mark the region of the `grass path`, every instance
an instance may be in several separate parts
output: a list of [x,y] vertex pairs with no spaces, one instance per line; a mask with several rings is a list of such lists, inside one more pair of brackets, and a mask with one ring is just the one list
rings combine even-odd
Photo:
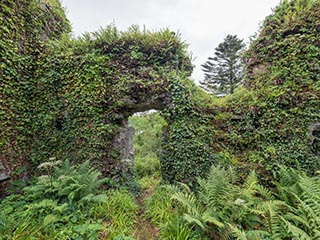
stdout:
[[151,196],[155,188],[151,187],[150,188],[143,190],[143,191],[136,201],[139,207],[138,213],[137,215],[137,219],[134,236],[138,240],[157,240],[159,236],[159,231],[160,229],[152,225],[149,220],[145,218],[144,213],[144,200],[150,196]]

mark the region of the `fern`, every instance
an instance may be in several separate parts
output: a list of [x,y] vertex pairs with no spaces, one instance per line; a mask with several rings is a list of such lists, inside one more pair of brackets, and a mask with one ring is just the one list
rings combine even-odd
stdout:
[[253,171],[251,171],[249,175],[247,177],[242,187],[243,187],[243,192],[245,193],[249,193],[247,194],[252,195],[253,192],[255,192],[258,184],[258,179],[256,173]]
[[319,177],[309,177],[304,174],[294,170],[281,167],[280,170],[280,180],[276,184],[279,198],[283,201],[284,209],[276,209],[278,213],[274,219],[274,222],[281,222],[282,227],[275,229],[277,234],[286,233],[291,237],[295,237],[299,239],[316,239],[319,237],[320,221],[320,184]]
[[279,219],[279,214],[286,208],[286,204],[282,201],[276,200],[268,200],[270,201],[265,201],[256,206],[256,207],[253,211],[261,217],[263,221],[267,231],[270,235],[271,239],[282,239],[286,236],[285,235],[282,230],[282,224],[283,224],[280,218]]
[[234,172],[232,168],[224,169],[221,167],[217,167],[213,166],[210,171],[208,178],[204,180],[199,180],[200,189],[199,198],[207,207],[213,209],[218,212],[222,213],[224,208],[227,206],[233,205],[234,201],[237,197],[236,196],[240,189],[234,184],[236,181],[236,177]]
[[279,217],[282,221],[283,225],[282,226],[284,227],[284,231],[285,231],[291,234],[292,237],[296,237],[297,239],[304,240],[311,240],[314,238],[311,238],[308,234],[298,227],[294,225],[290,222],[288,221],[283,217],[279,216]]
[[85,162],[79,166],[72,166],[68,160],[61,166],[56,162],[49,162],[41,164],[39,169],[45,169],[46,175],[39,176],[35,183],[31,186],[24,188],[24,195],[21,195],[17,202],[14,202],[14,212],[9,212],[10,208],[5,207],[13,204],[8,200],[1,203],[1,207],[7,209],[7,213],[3,212],[8,220],[3,230],[5,239],[66,239],[66,236],[73,236],[80,239],[93,239],[93,236],[97,236],[98,232],[101,228],[101,224],[97,221],[95,209],[104,204],[107,200],[107,194],[98,194],[100,185],[106,181],[106,179],[99,179],[100,173],[90,167],[89,162]]
[[204,234],[210,238],[217,236],[221,239],[270,239],[274,240],[283,239],[319,239],[320,219],[320,182],[319,177],[309,177],[299,171],[286,168],[280,166],[280,174],[279,181],[274,183],[277,188],[277,195],[259,184],[257,176],[254,172],[250,173],[242,186],[236,184],[236,177],[232,169],[224,169],[220,167],[212,167],[207,179],[199,179],[200,191],[196,194],[186,187],[176,188],[172,198],[176,200],[182,207],[184,211],[183,217],[186,222],[192,226],[198,227]]
[[[236,177],[232,168],[226,169],[212,166],[207,179],[199,179],[200,190],[197,196],[187,188],[173,194],[173,199],[177,200],[183,207],[185,211],[184,218],[188,223],[196,225],[210,236],[218,235],[222,239],[230,239],[236,230],[239,230],[238,233],[249,233],[253,234],[254,228],[261,225],[261,217],[258,215],[265,211],[254,211],[253,209],[263,201],[260,196],[266,199],[272,199],[270,192],[258,184],[257,175],[253,172],[250,173],[242,187],[236,184]],[[252,228],[251,232],[244,229],[246,228]],[[256,236],[259,233],[255,232]]]
[[266,239],[270,239],[270,235],[267,231],[259,230],[249,230],[245,231],[240,229],[233,225],[229,224],[229,227],[231,231],[232,237],[237,240],[255,240]]
[[172,199],[174,199],[181,203],[184,208],[188,214],[190,214],[194,216],[200,216],[202,211],[200,208],[201,207],[197,205],[197,200],[194,194],[190,192],[178,192],[174,194],[173,193]]

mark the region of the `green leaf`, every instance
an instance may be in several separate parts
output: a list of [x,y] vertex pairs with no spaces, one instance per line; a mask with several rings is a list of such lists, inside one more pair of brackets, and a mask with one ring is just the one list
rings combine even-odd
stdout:
[[47,214],[43,221],[43,225],[46,226],[51,224],[55,222],[59,219],[56,215],[52,214],[48,214],[48,216]]

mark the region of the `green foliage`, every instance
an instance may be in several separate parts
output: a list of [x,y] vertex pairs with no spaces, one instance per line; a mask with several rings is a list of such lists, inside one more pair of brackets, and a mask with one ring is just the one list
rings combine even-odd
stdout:
[[[136,216],[138,207],[133,198],[127,191],[121,191],[111,190],[107,192],[107,196],[105,202],[94,209],[94,210],[99,217],[105,219],[104,234],[107,239],[126,239],[133,234],[134,225],[136,221]],[[124,238],[119,237],[123,236]]]
[[145,211],[145,216],[150,219],[150,222],[156,226],[161,226],[162,224],[166,224],[171,221],[174,217],[175,214],[174,209],[173,203],[171,198],[172,190],[169,188],[164,186],[160,186],[156,188],[154,192],[150,197],[145,200],[145,204],[146,208]]
[[156,173],[150,176],[147,176],[143,177],[137,181],[141,189],[141,190],[152,189],[160,184],[161,180],[161,176],[159,174],[161,173]]
[[154,157],[159,157],[160,153],[160,141],[162,130],[166,123],[162,117],[161,117],[159,112],[155,112],[151,113],[139,113],[129,118],[129,126],[132,126],[135,130],[135,135],[133,140],[134,148],[134,153],[136,157],[141,158],[149,156]]
[[[42,42],[42,48],[37,48],[32,44],[33,49],[38,49],[36,59],[31,61],[32,55],[20,56],[16,50],[8,58],[6,69],[11,70],[4,75],[10,84],[4,88],[11,93],[2,95],[5,102],[12,102],[13,109],[5,107],[5,116],[1,129],[6,129],[1,148],[3,156],[9,154],[4,160],[9,170],[13,170],[21,165],[27,169],[26,175],[45,159],[55,157],[62,160],[71,159],[78,163],[88,160],[101,170],[103,175],[112,177],[115,182],[123,183],[126,176],[120,162],[122,149],[115,144],[120,133],[120,127],[133,112],[148,110],[156,104],[159,109],[167,108],[165,115],[170,119],[171,127],[177,130],[198,132],[197,116],[200,112],[193,115],[193,126],[187,129],[189,110],[196,106],[189,104],[193,97],[190,90],[184,87],[184,79],[191,74],[192,65],[184,42],[181,41],[180,36],[166,29],[155,33],[134,26],[125,32],[120,32],[112,25],[91,34],[86,34],[78,39],[71,39],[64,34],[58,41]],[[163,157],[163,170],[170,167],[170,161],[174,161],[172,174],[181,169],[181,174],[176,176],[176,180],[183,178],[182,173],[196,170],[198,174],[204,169],[203,165],[210,155],[207,143],[203,143],[202,135],[206,130],[202,129],[199,134],[195,132],[193,140],[188,138],[175,152],[168,149],[163,152],[171,154]],[[176,166],[181,159],[192,159],[195,154],[195,162],[190,170],[188,163],[181,167]],[[184,115],[187,122],[180,127],[179,119],[172,116],[178,112]],[[176,133],[171,136],[173,146],[181,140]],[[188,149],[185,156],[179,156],[178,151]],[[178,87],[184,92],[179,103]],[[18,139],[7,148],[8,139]],[[199,170],[194,168],[198,159],[201,166]],[[10,50],[14,49],[8,42],[3,43]],[[10,156],[12,152],[19,153],[20,160],[15,156]],[[203,148],[207,148],[205,157],[202,157]],[[22,84],[17,89],[11,84]],[[21,66],[17,71],[11,66]],[[22,76],[25,81],[15,81]],[[171,98],[171,94],[175,95],[174,104]],[[150,102],[152,106],[141,107]],[[26,63],[33,63],[30,69]],[[201,106],[202,102],[198,100],[197,105]],[[18,126],[14,130],[9,126]],[[175,180],[166,176],[166,180]],[[9,3],[4,5],[11,9]],[[22,31],[20,27],[17,32]]]
[[245,55],[246,61],[246,74],[245,85],[246,89],[219,99],[214,100],[215,104],[220,110],[213,123],[217,126],[213,146],[217,148],[219,158],[227,152],[231,153],[235,156],[240,172],[244,169],[255,169],[264,185],[269,185],[274,178],[272,171],[280,164],[304,170],[312,176],[320,167],[320,161],[317,146],[312,144],[313,134],[310,129],[320,121],[319,100],[320,93],[319,82],[320,71],[319,64],[320,53],[319,44],[319,32],[317,31],[320,2],[311,0],[303,1],[284,1],[275,8],[273,14],[267,17],[262,26],[259,35],[251,44]]
[[[0,18],[1,22],[0,33],[1,37],[0,44],[0,77],[1,81],[0,92],[0,152],[1,160],[7,172],[12,174],[13,179],[19,178],[25,180],[29,166],[25,161],[29,152],[29,144],[27,140],[30,136],[32,132],[31,127],[32,112],[35,106],[34,101],[35,97],[34,92],[35,87],[38,81],[38,68],[41,64],[40,56],[44,48],[44,39],[58,39],[64,33],[70,31],[70,26],[63,12],[57,13],[59,9],[60,3],[55,0],[50,1],[22,0],[15,1],[9,0],[5,0],[0,2]],[[18,173],[16,170],[25,168],[23,172]]]
[[[314,239],[319,238],[320,234],[319,230],[320,228],[320,221],[319,217],[320,209],[320,180],[319,176],[311,178],[302,173],[295,171],[297,170],[287,169],[283,166],[279,172],[280,180],[276,186],[279,193],[279,198],[284,201],[289,205],[288,213],[284,216],[279,216],[285,229],[290,235],[299,239]],[[289,175],[291,179],[288,179]]]
[[134,154],[134,173],[135,177],[139,179],[145,177],[154,175],[160,175],[160,165],[159,161],[160,151],[160,144],[161,140],[162,130],[165,125],[165,122],[158,112],[151,113],[141,114],[135,115],[129,118],[129,126],[134,127],[135,131],[135,134],[133,138]]
[[[151,115],[149,121],[155,129],[145,127],[146,122],[141,121],[141,127],[146,129],[146,142],[137,140],[137,163],[134,169],[138,177],[148,177],[145,186],[157,181],[159,165],[156,159],[160,156],[160,168],[164,182],[184,182],[177,191],[175,187],[157,188],[152,196],[145,201],[146,206],[144,216],[160,229],[160,236],[165,239],[209,239],[218,236],[223,239],[319,239],[319,177],[312,177],[279,167],[279,163],[305,170],[311,175],[320,169],[319,152],[310,127],[319,122],[319,14],[319,0],[283,1],[265,21],[258,37],[252,43],[246,55],[246,86],[223,98],[211,98],[188,79],[192,66],[185,44],[178,35],[166,29],[155,33],[133,27],[122,33],[112,25],[77,39],[71,39],[66,34],[69,28],[57,1],[4,0],[0,4],[1,22],[0,59],[0,159],[7,171],[24,183],[37,171],[36,166],[40,164],[46,171],[46,176],[39,177],[34,184],[24,189],[24,195],[12,195],[1,202],[0,239],[92,239],[100,238],[131,239],[138,207],[128,192],[110,191],[99,194],[99,186],[106,181],[99,178],[99,173],[89,167],[89,162],[114,181],[132,183],[121,179],[127,176],[120,161],[122,149],[115,144],[122,128],[133,113],[157,107],[166,124],[159,153],[159,138],[153,142],[152,134],[160,135],[159,114]],[[255,169],[260,181],[268,186],[280,170],[279,181],[271,183],[277,188],[277,194],[272,194],[260,185],[254,172],[244,177],[249,169]],[[236,165],[236,170],[213,167],[206,180],[195,180],[207,174],[213,162]],[[61,159],[64,163],[61,169],[55,162],[43,163],[43,159]],[[72,159],[76,165],[69,165],[67,159]],[[190,188],[199,189],[199,193],[191,192]]]
[[47,175],[40,176],[35,183],[31,186],[24,188],[24,195],[12,195],[1,202],[0,220],[1,239],[84,239],[88,240],[98,239],[99,236],[104,239],[114,239],[126,236],[132,236],[138,207],[133,198],[130,194],[124,191],[111,190],[101,193],[100,185],[105,183],[106,179],[99,179],[100,173],[90,167],[87,161],[79,166],[73,165],[66,161],[60,168],[61,161],[51,162],[42,163],[39,167],[46,170]]
[[177,216],[169,222],[161,227],[160,235],[160,239],[167,240],[192,240],[205,239],[201,237],[201,235],[196,232],[189,226],[183,221],[183,219],[178,216]]
[[270,194],[266,191],[258,184],[256,175],[252,172],[248,177],[242,187],[236,186],[236,175],[231,168],[225,169],[218,167],[212,167],[207,179],[199,180],[200,188],[198,195],[198,197],[187,188],[174,194],[173,198],[177,200],[185,209],[184,218],[188,223],[193,224],[198,227],[210,237],[219,236],[224,239],[231,239],[232,226],[235,226],[242,231],[248,229],[257,229],[260,223],[259,218],[251,211],[263,201],[255,195],[259,195],[270,199]]
[[[9,173],[14,174],[16,168],[22,167],[26,169],[24,179],[33,174],[33,169],[45,159],[55,157],[62,160],[71,159],[78,163],[88,160],[99,168],[103,174],[112,177],[114,181],[121,183],[128,174],[124,173],[120,160],[122,151],[121,146],[115,147],[122,125],[133,113],[150,109],[155,103],[163,108],[170,104],[167,89],[169,79],[166,74],[172,72],[183,73],[183,77],[191,74],[192,65],[186,49],[187,45],[181,40],[179,35],[167,29],[155,33],[134,26],[125,32],[120,32],[112,25],[91,34],[86,34],[78,39],[71,39],[65,34],[68,29],[60,3],[54,0],[46,1],[7,0],[1,3],[1,17],[4,24],[1,28],[1,35],[5,36],[1,41],[1,78],[3,83],[0,89],[1,103],[1,141],[0,145],[1,159]],[[151,102],[151,106],[140,107],[147,102]],[[164,105],[161,101],[164,95],[167,101]],[[23,176],[12,176],[18,178]]]
[[165,119],[168,125],[164,132],[164,136],[162,144],[162,154],[160,157],[160,163],[163,180],[173,183],[177,181],[183,182],[195,187],[196,183],[196,178],[207,172],[213,162],[213,155],[210,147],[212,140],[211,136],[213,129],[210,125],[211,116],[206,114],[205,110],[197,100],[202,100],[192,95],[198,92],[191,92],[187,86],[193,86],[187,78],[181,83],[178,75],[172,75],[170,78],[169,89],[172,99],[172,108],[162,111],[162,115]]
[[319,201],[320,194],[319,187],[320,182],[318,177],[309,177],[302,173],[281,166],[279,173],[280,180],[274,184],[277,186],[277,191],[273,192],[261,186],[258,182],[257,175],[253,172],[248,175],[244,183],[240,186],[237,182],[236,174],[232,168],[226,169],[219,167],[212,167],[207,179],[199,179],[200,188],[198,193],[191,192],[189,188],[185,185],[181,188],[176,190],[172,197],[182,206],[184,219],[191,229],[198,229],[204,237],[218,237],[222,239],[289,239],[293,238],[302,239],[317,239],[319,236],[319,212],[320,208]]
[[183,220],[181,214],[181,209],[176,205],[171,197],[176,190],[176,188],[172,186],[167,185],[163,185],[157,187],[154,192],[150,197],[145,200],[145,209],[144,216],[149,219],[152,224],[160,228],[160,239],[168,240],[169,239],[182,239],[180,240],[189,239],[200,239],[200,235],[189,226]]
[[[99,188],[102,184],[107,182],[108,179],[98,179],[101,173],[94,169],[90,167],[89,162],[87,161],[81,164],[79,167],[75,166],[71,166],[69,161],[65,161],[61,167],[54,166],[60,161],[56,162],[45,162],[39,165],[38,168],[42,169],[42,168],[46,169],[47,175],[43,175],[39,177],[36,185],[27,187],[24,190],[30,199],[33,200],[48,198],[57,200],[60,202],[68,202],[71,204],[78,202],[85,197],[89,195],[94,194],[94,195],[99,193]],[[54,170],[51,168],[54,167]]]
[[87,161],[79,166],[71,166],[69,162],[65,162],[62,167],[58,167],[59,162],[47,162],[42,164],[38,167],[47,169],[48,175],[41,175],[34,184],[28,187],[24,188],[24,195],[12,195],[1,202],[1,214],[2,219],[1,226],[3,233],[0,239],[32,239],[36,238],[45,239],[97,239],[99,233],[102,229],[101,220],[97,218],[95,209],[99,207],[107,202],[107,194],[99,194],[99,186],[106,181],[98,178],[100,173],[90,167]]
[[147,157],[143,158],[135,158],[134,169],[134,173],[136,177],[141,178],[146,176],[150,176],[154,174],[160,174],[160,166],[159,159],[157,158],[150,157]]

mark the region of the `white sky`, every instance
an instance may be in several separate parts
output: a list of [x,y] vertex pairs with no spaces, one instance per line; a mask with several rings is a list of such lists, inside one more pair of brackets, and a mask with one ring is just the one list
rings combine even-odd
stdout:
[[196,67],[194,70],[192,77],[197,83],[204,78],[201,66],[209,56],[213,56],[214,50],[218,44],[222,42],[227,34],[237,35],[248,43],[250,38],[258,31],[259,25],[267,15],[271,14],[271,9],[280,3],[280,0],[61,0],[62,4],[66,10],[67,16],[71,23],[73,28],[74,35],[78,36],[85,32],[92,32],[114,22],[119,30],[125,30],[130,26],[134,24],[152,30],[157,30],[169,27],[173,31],[180,31],[183,40],[189,45],[188,49],[195,59],[193,63]]

